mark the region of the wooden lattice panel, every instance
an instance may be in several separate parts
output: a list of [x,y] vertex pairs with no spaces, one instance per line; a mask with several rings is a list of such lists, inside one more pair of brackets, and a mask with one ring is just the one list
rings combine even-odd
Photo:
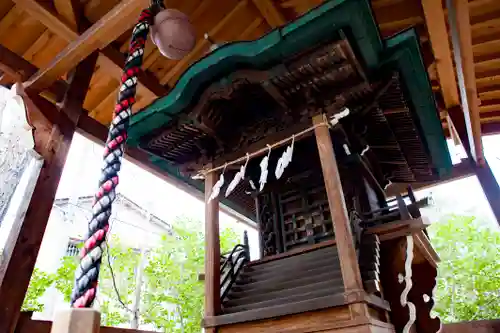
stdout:
[[284,249],[286,251],[302,245],[314,244],[334,237],[332,221],[325,189],[323,184],[319,184],[308,188],[297,188],[281,194],[278,197],[278,202],[282,223],[283,232],[282,233]]

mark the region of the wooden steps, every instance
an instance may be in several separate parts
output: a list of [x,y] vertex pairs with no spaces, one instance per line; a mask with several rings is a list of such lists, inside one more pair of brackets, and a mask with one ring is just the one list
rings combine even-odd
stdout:
[[242,312],[253,312],[278,307],[284,304],[291,306],[295,303],[301,303],[340,294],[344,291],[337,252],[334,245],[298,255],[246,267],[235,282],[223,303],[223,314],[232,314]]

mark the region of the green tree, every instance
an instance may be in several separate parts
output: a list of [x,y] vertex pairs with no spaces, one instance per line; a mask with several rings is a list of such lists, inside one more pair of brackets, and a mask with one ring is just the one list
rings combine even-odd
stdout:
[[51,285],[53,284],[55,276],[51,274],[46,273],[37,268],[35,268],[32,275],[26,295],[22,307],[22,311],[28,311],[39,312],[43,311],[43,304],[39,300],[40,298]]
[[[165,332],[199,333],[203,313],[204,293],[204,285],[199,280],[199,274],[204,271],[204,244],[203,226],[201,222],[187,219],[180,219],[175,222],[172,234],[164,235],[158,247],[147,252],[142,291],[141,289],[140,319],[142,323],[152,325],[156,328]],[[131,309],[134,295],[136,274],[141,255],[137,250],[123,246],[118,239],[113,239],[109,248],[111,265],[115,277],[116,287],[121,298],[127,309],[120,304],[114,288],[111,271],[105,254],[101,267],[98,300],[101,311],[101,323],[105,326],[116,326],[128,324],[131,318]],[[69,302],[72,290],[74,274],[79,260],[75,257],[63,257],[59,268],[55,274],[48,274],[37,270],[32,279],[23,310],[42,311],[44,306],[37,301],[52,283],[64,296],[65,300]],[[223,229],[220,235],[222,253],[230,251],[240,240],[241,236],[230,229]]]
[[[204,285],[199,280],[199,274],[204,271],[204,234],[199,231],[203,228],[200,222],[184,219],[176,222],[174,231],[172,235],[165,235],[162,240],[161,245],[150,253],[147,267],[145,269],[145,275],[146,283],[144,289],[141,308],[147,315],[142,317],[143,322],[152,324],[157,328],[168,332],[199,333],[203,313],[204,293]],[[221,249],[223,253],[232,249],[238,242],[238,236],[231,229],[225,229],[220,233]]]
[[432,224],[429,230],[431,241],[441,259],[438,270],[438,283],[436,293],[436,304],[434,309],[443,322],[454,322],[487,319],[492,319],[500,317],[500,306],[498,302],[500,298],[500,281],[499,277],[500,267],[500,232],[482,224],[473,217],[450,216],[447,220]]
[[[132,298],[135,288],[135,278],[134,271],[138,264],[139,260],[139,255],[137,250],[125,247],[118,238],[113,237],[110,247],[105,247],[105,252],[101,266],[99,281],[99,291],[97,300],[101,310],[101,324],[104,326],[118,326],[130,322],[130,314],[120,303],[113,285],[111,270],[112,268],[115,278],[114,279],[120,298],[129,310],[132,303]],[[78,264],[78,258],[74,256],[66,256],[61,259],[61,265],[53,276],[56,288],[63,294],[65,301],[70,302],[74,278],[74,273]],[[107,251],[109,251],[109,263]]]

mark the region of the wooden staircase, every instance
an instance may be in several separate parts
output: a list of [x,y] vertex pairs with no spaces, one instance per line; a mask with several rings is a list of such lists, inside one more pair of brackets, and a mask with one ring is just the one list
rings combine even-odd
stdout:
[[269,309],[286,304],[290,307],[294,303],[302,303],[316,300],[340,293],[344,290],[337,251],[334,245],[309,252],[273,261],[251,264],[245,267],[223,301],[223,314],[228,314],[247,311],[254,312],[264,309]]

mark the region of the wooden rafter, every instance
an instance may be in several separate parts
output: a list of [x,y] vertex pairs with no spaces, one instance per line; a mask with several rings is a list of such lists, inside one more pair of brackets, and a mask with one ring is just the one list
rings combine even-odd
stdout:
[[[171,69],[161,78],[160,83],[162,84],[166,84],[173,78],[186,68],[204,49],[208,49],[210,44],[205,38],[198,40],[193,50],[186,56],[181,60],[177,62],[175,66]],[[247,9],[248,4],[248,0],[242,0],[216,25],[208,32],[208,35],[211,36],[217,35],[222,29],[226,27],[228,23],[234,16],[239,14],[242,11]]]
[[[69,42],[76,40],[80,37],[76,29],[66,24],[58,18],[56,14],[41,4],[34,0],[13,0],[20,5],[33,17],[40,21],[49,30],[63,39]],[[101,49],[101,55],[98,61],[100,68],[106,69],[108,73],[117,78],[121,76],[125,58],[119,51],[110,46]],[[139,86],[138,93],[153,97],[162,96],[167,94],[168,90],[159,83],[155,76],[148,72],[140,71],[138,75]],[[84,26],[86,22],[81,21],[81,25]]]
[[15,0],[16,3],[20,4],[35,18],[42,22],[47,28],[66,40],[71,42],[47,67],[42,69],[32,77],[28,84],[34,88],[39,89],[43,89],[56,79],[76,66],[78,63],[95,50],[104,48],[124,32],[132,27],[141,10],[149,5],[149,1],[145,0],[127,0],[122,2],[114,8],[81,35],[58,19],[54,14],[34,0]]
[[281,13],[275,4],[270,0],[253,0],[253,2],[267,22],[272,28],[275,28],[285,24],[287,21]]
[[460,104],[458,92],[449,41],[444,12],[441,1],[431,0],[422,0],[422,6],[426,22],[430,40],[435,59],[437,72],[441,88],[442,93],[446,108],[452,107]]
[[83,13],[82,7],[80,2],[76,0],[54,0],[54,5],[57,11],[62,17],[66,24],[72,27],[74,30],[79,31],[80,29],[80,18]]
[[[26,80],[38,71],[38,68],[20,56],[1,45],[0,46],[0,70],[6,75],[11,76],[14,81],[24,81]],[[60,80],[58,80],[48,87],[48,94],[46,97],[54,101],[58,101],[62,99],[66,88],[66,83]]]
[[[447,0],[448,16],[451,34],[458,80],[466,131],[467,139],[472,158],[480,165],[484,164],[484,160],[483,149],[481,139],[481,127],[479,111],[479,99],[477,93],[474,62],[472,47],[471,30],[468,1],[466,0]],[[459,124],[451,116],[452,120],[458,131]],[[463,139],[462,142],[465,146]]]

